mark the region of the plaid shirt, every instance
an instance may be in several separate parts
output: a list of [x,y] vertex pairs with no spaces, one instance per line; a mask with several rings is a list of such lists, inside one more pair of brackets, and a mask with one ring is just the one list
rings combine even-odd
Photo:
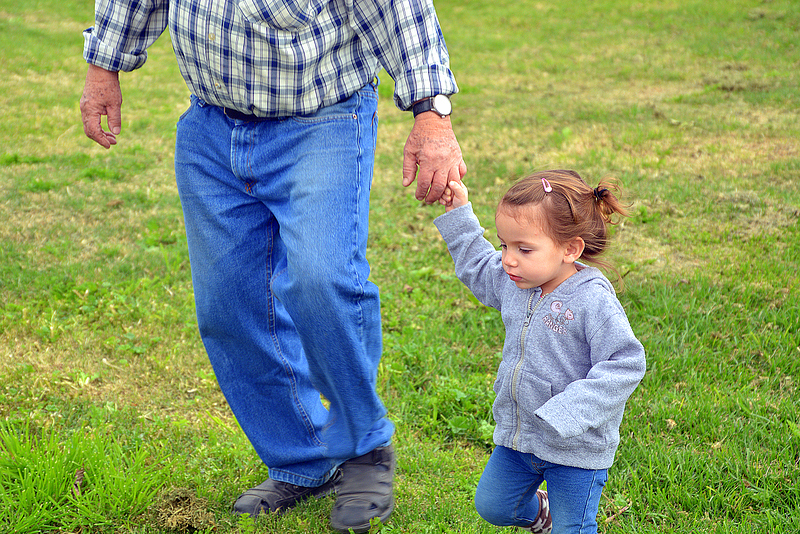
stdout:
[[306,114],[346,98],[371,81],[383,67],[395,81],[395,105],[406,111],[415,100],[441,93],[452,94],[458,91],[449,63],[449,56],[431,0],[137,0],[97,0],[95,26],[85,31],[84,58],[90,63],[112,71],[130,71],[142,66],[147,58],[146,50],[163,32],[168,25],[181,72],[190,90],[208,103],[262,116],[275,117]]

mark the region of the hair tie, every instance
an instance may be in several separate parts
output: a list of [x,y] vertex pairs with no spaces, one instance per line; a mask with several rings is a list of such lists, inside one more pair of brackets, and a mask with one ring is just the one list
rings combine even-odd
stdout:
[[608,191],[608,189],[606,188],[602,188],[602,190],[599,186],[593,190],[593,193],[595,197],[596,201],[601,201],[605,195]]
[[553,190],[551,185],[547,179],[543,177],[542,179],[541,177],[543,187],[545,192],[545,193],[549,193]]

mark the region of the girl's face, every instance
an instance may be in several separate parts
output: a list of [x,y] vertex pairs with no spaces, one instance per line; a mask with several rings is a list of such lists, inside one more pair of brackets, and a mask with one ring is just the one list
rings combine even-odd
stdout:
[[538,207],[533,208],[527,217],[515,217],[501,207],[496,214],[497,235],[501,243],[503,267],[510,278],[520,288],[526,289],[540,287],[543,294],[550,293],[560,284],[577,271],[574,263],[582,251],[582,246],[575,257],[574,242],[559,246],[545,231],[541,223],[544,219]]

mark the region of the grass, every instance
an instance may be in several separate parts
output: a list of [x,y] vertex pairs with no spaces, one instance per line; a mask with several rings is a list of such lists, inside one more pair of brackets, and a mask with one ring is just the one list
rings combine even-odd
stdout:
[[[610,258],[625,276],[621,300],[648,354],[648,374],[628,404],[621,445],[602,500],[599,519],[602,533],[792,533],[800,531],[800,280],[800,125],[800,16],[792,0],[671,1],[655,3],[580,0],[567,4],[436,1],[460,88],[452,120],[469,168],[468,181],[476,211],[490,231],[495,202],[512,181],[535,169],[574,167],[592,183],[609,174],[622,181],[634,215],[616,231]],[[92,4],[74,1],[0,2],[0,353],[0,531],[93,533],[214,532],[327,532],[331,499],[310,502],[287,515],[254,523],[234,518],[228,509],[238,493],[267,476],[220,394],[196,331],[188,257],[172,167],[174,123],[189,101],[165,35],[152,49],[145,69],[122,76],[124,100],[121,145],[105,152],[83,137],[77,105],[85,72],[80,31],[92,24]],[[472,508],[472,494],[491,447],[491,389],[504,335],[498,314],[479,305],[453,276],[451,261],[431,221],[441,208],[420,206],[401,185],[400,157],[412,119],[391,106],[392,82],[384,74],[369,249],[374,279],[382,291],[385,352],[379,373],[379,389],[398,428],[397,510],[383,532],[490,533],[506,531],[483,523]]]

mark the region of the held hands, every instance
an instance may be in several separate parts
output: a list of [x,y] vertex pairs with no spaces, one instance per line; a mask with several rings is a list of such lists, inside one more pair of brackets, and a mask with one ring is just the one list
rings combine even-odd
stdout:
[[446,207],[446,212],[449,212],[456,208],[466,205],[468,202],[468,188],[462,183],[464,182],[451,181],[446,191],[442,202]]
[[[116,144],[116,136],[121,132],[121,112],[122,96],[117,72],[108,71],[90,64],[87,71],[84,89],[80,102],[81,112],[85,135],[107,149]],[[109,131],[103,130],[101,119],[104,114],[107,118]]]
[[417,180],[415,196],[417,200],[424,200],[428,205],[438,201],[445,203],[443,196],[449,182],[453,181],[460,182],[467,170],[459,145],[453,132],[449,117],[442,118],[432,110],[418,115],[404,148],[403,169],[403,186],[407,187]]

